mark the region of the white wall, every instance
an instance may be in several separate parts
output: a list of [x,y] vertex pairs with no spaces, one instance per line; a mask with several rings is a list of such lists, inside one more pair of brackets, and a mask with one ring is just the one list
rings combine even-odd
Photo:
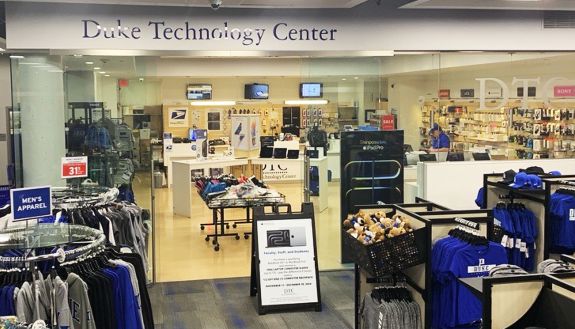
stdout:
[[121,117],[118,110],[118,82],[116,78],[112,77],[105,77],[100,75],[96,77],[96,101],[103,102],[105,109],[111,109],[111,118],[117,118]]
[[404,142],[411,145],[417,151],[420,142],[419,129],[421,125],[421,108],[419,101],[419,96],[428,97],[433,88],[434,81],[424,78],[398,77],[400,78],[390,78],[388,84],[388,90],[389,108],[392,113],[397,113],[398,117],[398,128],[404,130]]
[[92,102],[96,100],[95,93],[95,79],[93,71],[66,71],[64,77],[66,85],[66,96],[67,102]]

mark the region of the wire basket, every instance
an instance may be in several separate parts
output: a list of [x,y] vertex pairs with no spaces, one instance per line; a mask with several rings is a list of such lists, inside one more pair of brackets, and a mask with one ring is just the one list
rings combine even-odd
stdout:
[[208,206],[210,209],[217,208],[229,208],[246,207],[265,206],[269,206],[278,204],[285,203],[285,195],[279,194],[280,195],[268,196],[263,196],[247,198],[214,198],[206,201]]
[[367,272],[373,277],[381,277],[387,274],[395,273],[405,269],[425,262],[426,255],[425,250],[426,233],[424,229],[418,229],[411,232],[368,245],[365,245],[348,233],[344,232],[343,244],[352,251],[350,254],[354,262]]

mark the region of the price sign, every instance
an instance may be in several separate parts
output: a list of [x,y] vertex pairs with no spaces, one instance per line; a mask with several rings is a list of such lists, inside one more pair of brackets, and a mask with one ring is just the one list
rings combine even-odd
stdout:
[[67,179],[72,178],[87,177],[88,175],[87,169],[88,165],[88,158],[84,156],[82,157],[62,157],[61,176],[62,178]]

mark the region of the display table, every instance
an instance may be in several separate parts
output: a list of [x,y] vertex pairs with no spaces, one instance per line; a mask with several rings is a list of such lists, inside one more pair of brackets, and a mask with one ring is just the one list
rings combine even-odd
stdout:
[[[257,165],[266,166],[266,170],[261,170],[261,174],[260,176],[265,182],[276,181],[288,181],[303,180],[303,158],[295,159],[284,159],[262,158],[251,158],[250,161],[251,165]],[[310,166],[314,166],[318,167],[319,179],[319,185],[320,193],[315,204],[317,205],[320,212],[324,211],[328,206],[328,157],[323,157],[319,158],[310,158]]]
[[172,161],[172,167],[174,180],[173,183],[173,213],[179,215],[189,217],[192,215],[192,178],[191,171],[194,170],[216,168],[224,168],[236,166],[243,166],[249,164],[248,159],[222,158],[216,158],[218,159],[194,160],[188,160]]
[[303,158],[295,159],[255,158],[250,158],[251,165],[258,165],[262,166],[259,177],[266,182],[279,181],[301,181],[303,178]]

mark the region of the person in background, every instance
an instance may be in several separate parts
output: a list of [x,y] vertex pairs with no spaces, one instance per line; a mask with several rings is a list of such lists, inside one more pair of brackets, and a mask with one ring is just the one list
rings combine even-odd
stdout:
[[438,124],[434,124],[430,132],[431,138],[431,148],[428,150],[431,152],[448,152],[450,148],[450,138],[446,135]]

